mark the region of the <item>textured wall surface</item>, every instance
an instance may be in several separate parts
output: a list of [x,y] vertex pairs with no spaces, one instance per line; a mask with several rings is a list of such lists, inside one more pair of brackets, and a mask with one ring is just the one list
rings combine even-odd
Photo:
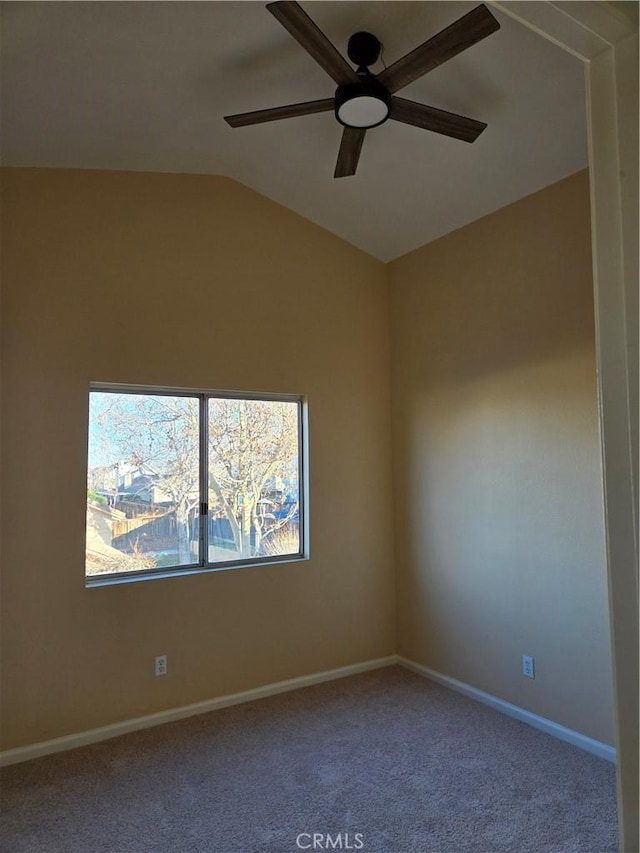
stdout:
[[[579,173],[386,266],[228,178],[55,170],[8,169],[3,171],[3,749],[16,747],[282,680],[397,652],[608,744],[612,742],[611,678],[596,396],[587,173]],[[311,557],[310,561],[85,590],[83,585],[88,385],[90,381],[307,394],[310,419]],[[536,657],[536,680],[519,675],[522,653]],[[155,679],[153,657],[169,655],[169,677]]]
[[[388,297],[385,265],[266,199],[225,178],[127,173],[8,169],[3,173],[3,380],[3,748],[11,748],[301,675],[387,655],[395,651],[389,396]],[[307,394],[310,420],[311,560],[304,562],[89,589],[83,587],[88,386],[90,381]],[[169,676],[154,677],[154,654],[168,654]]]
[[[394,458],[400,654],[606,743],[613,743],[611,666],[596,387],[588,177],[583,171],[397,260],[390,265]],[[535,656],[536,680],[521,677],[521,654]]]

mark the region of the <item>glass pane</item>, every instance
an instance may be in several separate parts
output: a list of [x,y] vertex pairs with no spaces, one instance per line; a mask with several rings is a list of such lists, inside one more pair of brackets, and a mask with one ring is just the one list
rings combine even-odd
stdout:
[[298,425],[299,407],[297,402],[212,398],[208,400],[209,540],[209,562],[214,563],[249,558],[300,554],[300,514]]
[[187,565],[199,562],[199,400],[193,397],[92,391],[90,395],[86,540],[86,576]]

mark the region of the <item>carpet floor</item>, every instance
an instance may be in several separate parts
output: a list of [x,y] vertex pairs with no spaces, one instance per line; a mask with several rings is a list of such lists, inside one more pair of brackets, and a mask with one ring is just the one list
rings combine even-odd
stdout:
[[301,850],[350,850],[373,853],[615,853],[617,846],[615,766],[403,669],[394,666],[190,718],[2,770],[2,853],[297,853]]

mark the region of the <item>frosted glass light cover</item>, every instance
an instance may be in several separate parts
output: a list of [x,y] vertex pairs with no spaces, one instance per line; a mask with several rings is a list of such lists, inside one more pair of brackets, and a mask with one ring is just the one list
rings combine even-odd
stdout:
[[388,115],[388,108],[385,102],[379,98],[367,95],[363,95],[351,99],[344,102],[338,109],[338,115],[340,119],[344,124],[352,127],[363,128],[372,127],[382,122]]

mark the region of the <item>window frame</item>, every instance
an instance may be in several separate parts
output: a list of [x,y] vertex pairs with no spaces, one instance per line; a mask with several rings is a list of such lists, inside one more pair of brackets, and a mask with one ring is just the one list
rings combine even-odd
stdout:
[[[201,559],[196,563],[97,575],[86,575],[86,522],[85,527],[85,588],[91,588],[156,579],[215,572],[304,561],[309,559],[309,503],[308,406],[306,395],[190,388],[95,382],[90,382],[87,396],[87,417],[86,478],[88,482],[89,462],[90,409],[91,394],[95,392],[155,396],[191,397],[197,399],[199,410],[199,438],[198,442],[199,462],[199,551]],[[299,550],[293,554],[245,558],[215,563],[208,562],[209,527],[208,484],[208,403],[209,399],[222,399],[297,403],[298,443],[298,510]]]

